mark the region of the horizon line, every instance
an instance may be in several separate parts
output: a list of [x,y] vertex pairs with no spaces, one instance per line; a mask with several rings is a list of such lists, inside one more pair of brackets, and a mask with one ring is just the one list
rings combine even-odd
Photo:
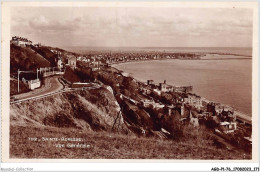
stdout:
[[79,47],[90,48],[253,48],[252,46],[242,47],[235,46],[231,47],[233,46],[227,47],[211,47],[203,46],[205,47],[201,46],[201,47],[200,46],[196,46],[184,47],[186,46],[180,47],[182,46],[174,47],[160,47],[150,46],[152,47],[146,46],[142,47],[126,46],[117,46],[119,47],[115,46],[59,46],[64,48],[75,47]]

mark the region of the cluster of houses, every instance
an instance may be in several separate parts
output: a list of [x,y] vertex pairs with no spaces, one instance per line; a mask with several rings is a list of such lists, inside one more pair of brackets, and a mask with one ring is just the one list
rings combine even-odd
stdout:
[[56,67],[60,70],[64,69],[67,66],[71,67],[72,69],[76,69],[77,67],[77,57],[75,55],[67,53],[63,53],[63,55],[59,50],[55,49],[50,49],[50,50],[52,53],[57,54],[55,61],[56,61]]
[[164,51],[164,52],[157,53],[153,52],[145,52],[127,53],[122,53],[124,52],[118,53],[114,53],[112,57],[110,51],[110,56],[106,57],[106,62],[110,64],[117,63],[122,63],[132,61],[138,61],[149,60],[168,59],[198,59],[202,56],[201,55],[200,53],[169,53]]
[[91,53],[88,55],[77,56],[77,61],[85,62],[88,65],[95,70],[98,69],[98,66],[108,66],[115,63],[121,63],[133,61],[153,60],[164,59],[198,59],[203,55],[199,53],[172,53],[162,52],[158,53],[154,52],[146,52],[148,51],[142,52],[143,51],[137,52],[114,52],[112,56],[111,50],[110,52]]
[[161,103],[156,102],[152,99],[144,99],[140,101],[140,104],[144,107],[146,108],[151,106],[152,108],[157,109],[161,109],[165,107],[165,105]]
[[76,69],[77,65],[77,61],[75,56],[73,55],[67,55],[65,59],[65,60],[64,62],[60,56],[58,56],[56,60],[57,66],[57,68],[61,70],[62,69],[67,66],[71,67],[72,69]]
[[13,38],[12,36],[11,44],[13,44],[17,46],[26,47],[32,45],[32,41],[31,41],[26,38],[15,36]]
[[202,122],[199,121],[214,121],[217,130],[225,134],[234,132],[237,128],[236,115],[231,107],[225,106],[218,103],[209,102],[204,98],[192,93],[192,87],[181,87],[177,89],[173,86],[168,85],[165,81],[156,85],[153,80],[147,80],[146,86],[142,87],[141,92],[143,95],[148,96],[152,92],[157,93],[157,96],[161,96],[163,92],[164,93],[170,93],[177,92],[182,93],[180,97],[174,97],[176,104],[170,105],[172,106],[162,104],[155,101],[153,98],[140,100],[140,103],[144,108],[151,107],[158,109],[166,107],[170,110],[168,111],[171,112],[178,107],[180,111],[180,121],[186,123],[190,123],[196,127]]
[[[141,86],[140,92],[143,96],[142,98],[136,97],[137,98],[132,98],[122,95],[121,94],[121,99],[124,99],[129,107],[139,107],[144,109],[148,108],[152,108],[156,110],[163,110],[167,109],[168,113],[163,115],[179,115],[179,121],[183,124],[190,124],[197,128],[200,124],[205,124],[207,123],[216,130],[224,134],[234,133],[237,129],[236,115],[232,108],[220,104],[207,101],[206,99],[195,94],[191,93],[192,88],[180,89],[175,89],[164,81],[164,82],[157,84],[152,80],[148,80],[144,86]],[[164,92],[169,94],[178,92],[179,97],[172,97],[172,99],[175,99],[171,105],[163,103],[158,99],[161,95],[165,96]],[[153,97],[150,93],[158,93],[157,97]]]
[[159,83],[159,85],[155,84],[154,80],[147,80],[147,82],[146,87],[142,87],[141,89],[145,94],[149,94],[153,91],[155,93],[160,96],[162,93],[169,92],[181,92],[188,93],[192,92],[193,88],[192,86],[173,86],[166,83],[166,81],[165,79],[163,83]]
[[84,62],[86,66],[90,67],[92,70],[93,71],[97,71],[101,69],[101,67],[108,66],[108,63],[107,63],[102,55],[92,55],[88,57],[86,56],[79,56],[77,57],[77,61],[79,61]]
[[33,46],[37,47],[41,47],[41,44],[39,43],[35,44],[34,45],[32,41],[26,38],[15,36],[13,38],[12,36],[11,42],[10,40],[11,44],[13,44],[17,46],[24,47],[28,47],[33,45]]

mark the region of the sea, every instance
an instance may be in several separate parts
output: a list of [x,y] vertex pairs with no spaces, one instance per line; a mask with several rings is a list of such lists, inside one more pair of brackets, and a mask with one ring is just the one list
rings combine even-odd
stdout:
[[[174,59],[160,60],[136,62],[124,63],[113,65],[118,69],[129,73],[135,78],[143,82],[151,79],[158,83],[166,80],[167,83],[171,85],[182,86],[193,86],[193,92],[209,100],[230,106],[239,111],[251,116],[252,112],[252,48],[236,48],[232,47],[226,48],[220,48],[210,47],[205,48],[201,47],[191,48],[187,47],[175,48],[165,48],[161,47],[157,48],[151,48],[112,48],[109,50],[132,51],[156,51],[179,52],[196,52],[219,53],[223,53],[236,54],[234,55],[223,55],[209,54],[204,58],[200,60],[184,60]],[[77,47],[84,53],[95,50],[90,48],[86,49]],[[102,50],[106,51],[110,49],[109,48]],[[247,58],[240,58],[245,57]]]

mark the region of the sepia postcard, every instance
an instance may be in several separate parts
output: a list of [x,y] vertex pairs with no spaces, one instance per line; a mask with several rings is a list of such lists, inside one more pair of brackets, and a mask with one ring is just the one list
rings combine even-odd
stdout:
[[2,150],[2,162],[152,162],[259,162],[259,154],[258,69],[258,2],[252,2],[2,2],[2,9]]

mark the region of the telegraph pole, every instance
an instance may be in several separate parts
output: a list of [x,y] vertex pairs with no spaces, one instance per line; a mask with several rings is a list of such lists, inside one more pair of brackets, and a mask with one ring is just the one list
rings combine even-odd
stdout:
[[19,73],[20,73],[18,68],[18,94],[19,92]]
[[[22,73],[33,73],[31,72],[36,73],[32,71],[22,71],[18,69],[18,94],[20,92],[19,87],[19,81],[20,75],[19,77],[20,73],[24,72]],[[37,67],[37,80],[38,78],[38,71],[41,71],[39,70],[38,69]]]
[[39,70],[38,69],[37,67],[37,81],[38,79],[38,71],[41,71]]

